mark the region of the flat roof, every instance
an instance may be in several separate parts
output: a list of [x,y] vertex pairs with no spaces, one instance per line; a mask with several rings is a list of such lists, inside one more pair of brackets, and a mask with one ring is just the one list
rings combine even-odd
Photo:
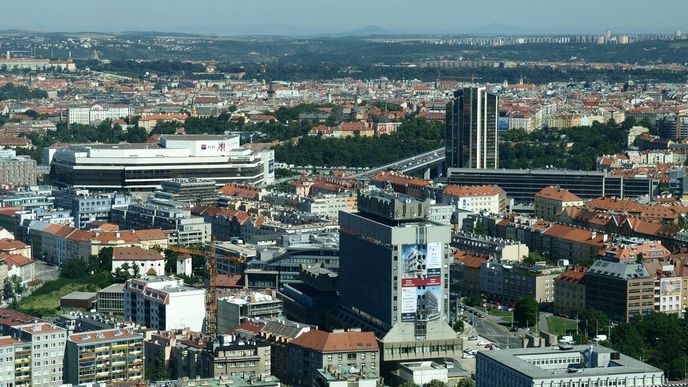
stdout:
[[62,297],[61,296],[61,300],[90,300],[97,297],[97,293],[95,292],[88,292],[74,291]]
[[[574,376],[593,376],[620,375],[632,373],[663,373],[662,370],[620,353],[619,359],[610,359],[609,366],[600,368],[581,368],[575,373],[568,373],[565,365],[555,369],[546,369],[530,363],[524,359],[531,356],[540,356],[544,359],[558,358],[568,355],[579,355],[591,347],[587,345],[575,345],[563,350],[557,346],[537,348],[524,348],[477,352],[477,359],[484,357],[501,364],[533,379],[570,378]],[[618,353],[618,351],[599,345],[593,347],[596,353]]]

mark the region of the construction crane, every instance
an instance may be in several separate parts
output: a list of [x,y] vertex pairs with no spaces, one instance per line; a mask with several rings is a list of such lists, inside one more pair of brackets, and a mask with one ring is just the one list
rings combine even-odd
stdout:
[[205,328],[205,333],[211,337],[217,336],[217,291],[216,286],[217,268],[216,245],[214,238],[212,238],[209,247],[209,251],[178,246],[169,246],[168,249],[174,252],[205,257],[207,270],[208,279],[205,300],[206,311]]

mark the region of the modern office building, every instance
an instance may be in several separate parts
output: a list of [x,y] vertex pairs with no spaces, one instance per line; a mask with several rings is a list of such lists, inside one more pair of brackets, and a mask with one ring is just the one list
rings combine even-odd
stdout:
[[659,181],[651,177],[645,176],[638,176],[630,177],[610,175],[606,172],[588,171],[578,171],[547,169],[506,169],[480,170],[469,168],[453,168],[448,170],[448,180],[450,184],[473,185],[497,185],[506,191],[508,197],[513,199],[518,203],[533,203],[535,195],[543,189],[550,186],[558,186],[569,191],[583,199],[589,199],[601,197],[632,198],[647,197],[652,200],[658,192]]
[[184,285],[181,279],[162,277],[150,277],[142,279],[132,279],[127,281],[124,288],[124,318],[152,329],[165,330],[187,328],[196,331],[201,331],[205,317],[205,289],[193,288]]
[[178,178],[188,178],[211,179],[220,185],[228,183],[248,183],[253,185],[272,182],[274,178],[274,150],[254,151],[240,146],[239,136],[227,135],[163,135],[159,144],[96,144],[74,145],[56,150],[50,163],[51,168],[50,179],[59,186],[82,188],[105,191],[152,191],[161,186],[163,181]]
[[164,180],[161,184],[161,189],[157,190],[151,200],[153,203],[168,204],[183,204],[188,206],[193,205],[209,206],[217,204],[219,192],[215,181],[206,179],[188,178],[174,178],[176,179]]
[[625,322],[636,317],[651,314],[655,309],[655,278],[649,274],[644,264],[633,261],[625,261],[615,262],[603,260],[598,260],[590,268],[585,276],[585,286],[586,308],[604,311],[611,320]]
[[210,242],[211,236],[211,224],[205,222],[203,218],[191,215],[190,210],[168,206],[164,206],[146,203],[137,203],[121,208],[113,208],[111,212],[111,218],[112,222],[117,224],[123,229],[159,229],[172,231],[170,242],[174,244],[186,245],[195,244],[206,243]]
[[445,139],[446,145],[446,164],[448,168],[462,168],[493,169],[498,168],[499,163],[498,114],[498,95],[487,92],[483,87],[468,87],[454,92],[454,97],[447,106],[446,129]]
[[122,381],[142,381],[144,377],[144,364],[143,335],[136,333],[115,329],[86,332],[70,335],[66,344],[64,381],[73,385],[79,385],[89,383],[108,383]]
[[393,194],[380,191],[365,191],[358,197],[358,213],[340,213],[340,258],[338,286],[340,299],[339,316],[347,325],[373,331],[381,338],[384,361],[402,361],[457,356],[461,350],[461,342],[448,324],[449,260],[450,226],[425,221],[431,200],[422,202],[403,194]]
[[497,351],[479,351],[476,360],[476,375],[477,387],[509,386],[514,387],[571,386],[622,386],[655,387],[664,385],[664,372],[659,369],[603,346],[589,346],[583,345],[569,346],[562,345],[551,347],[509,349]]
[[124,284],[116,283],[98,291],[97,294],[97,312],[105,314],[118,314],[122,315],[124,312]]
[[93,221],[109,221],[111,208],[118,208],[125,207],[131,203],[131,197],[121,193],[91,193],[86,189],[65,188],[52,190],[55,198],[55,206],[64,209],[69,210],[75,221],[76,227],[80,229],[85,228],[87,224]]

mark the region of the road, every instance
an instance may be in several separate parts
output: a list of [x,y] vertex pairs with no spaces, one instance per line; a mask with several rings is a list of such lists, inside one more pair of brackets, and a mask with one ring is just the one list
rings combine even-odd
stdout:
[[478,335],[493,342],[502,348],[518,348],[522,347],[520,339],[509,332],[508,329],[494,321],[488,318],[476,318],[474,321],[474,329]]

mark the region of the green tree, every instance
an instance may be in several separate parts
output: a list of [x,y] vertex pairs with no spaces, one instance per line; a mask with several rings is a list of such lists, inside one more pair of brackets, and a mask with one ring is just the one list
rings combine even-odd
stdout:
[[532,326],[536,323],[538,316],[539,310],[539,306],[537,302],[533,297],[528,296],[524,296],[517,299],[515,303],[513,315],[514,315],[514,322],[519,326],[524,327],[528,326]]
[[171,377],[167,363],[165,359],[165,354],[164,350],[162,346],[158,346],[153,359],[152,366],[146,368],[145,373],[145,377],[147,381],[156,381],[167,380],[171,379]]
[[457,384],[457,387],[475,387],[475,383],[472,379],[464,378]]
[[609,324],[609,318],[603,311],[591,309],[584,309],[578,316],[579,324],[579,330],[581,330],[584,337],[594,337],[598,334],[606,334]]
[[69,258],[62,262],[60,269],[60,277],[68,279],[80,279],[84,278],[88,276],[88,267],[83,260],[76,258]]
[[452,326],[455,332],[462,333],[464,330],[464,322],[461,320],[456,320],[455,322],[454,320],[453,326]]
[[482,298],[479,296],[470,296],[464,298],[463,301],[464,304],[470,307],[477,307],[481,305],[482,303]]
[[429,383],[424,386],[428,387],[447,387],[447,384],[437,379],[434,379],[429,382]]

